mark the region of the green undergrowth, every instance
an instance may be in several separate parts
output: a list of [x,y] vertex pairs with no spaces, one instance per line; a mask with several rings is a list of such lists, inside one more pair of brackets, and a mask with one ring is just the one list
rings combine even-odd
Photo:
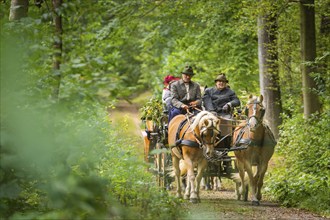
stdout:
[[5,105],[1,105],[1,140],[0,157],[1,161],[0,180],[0,214],[2,219],[178,219],[184,212],[180,211],[181,202],[156,186],[152,175],[146,171],[146,167],[137,148],[141,142],[134,136],[123,133],[123,128],[129,127],[128,121],[124,121],[121,126],[116,126],[111,122],[106,107],[88,102],[74,101],[64,103],[36,102],[32,105],[27,104],[27,99],[21,102],[16,102],[13,97],[7,96],[4,100],[8,101]]
[[265,190],[269,196],[288,207],[297,207],[312,211],[326,216],[330,216],[330,172],[329,168],[330,148],[330,121],[329,112],[312,116],[308,119],[304,119],[301,115],[293,118],[287,118],[281,127],[281,137],[276,148],[278,155],[276,167],[272,172]]

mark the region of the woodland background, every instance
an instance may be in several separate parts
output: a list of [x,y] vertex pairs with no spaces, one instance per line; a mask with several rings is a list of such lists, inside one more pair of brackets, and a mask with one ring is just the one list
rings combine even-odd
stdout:
[[[179,1],[169,0],[89,0],[51,0],[2,0],[0,9],[1,33],[1,144],[0,196],[1,217],[15,219],[24,218],[47,219],[80,219],[97,218],[174,219],[179,217],[180,202],[155,186],[151,175],[145,172],[146,165],[136,150],[137,141],[126,135],[122,135],[121,130],[128,127],[128,122],[119,128],[112,123],[108,115],[108,108],[114,108],[119,99],[131,101],[145,91],[151,91],[154,97],[160,98],[163,77],[170,73],[178,76],[185,65],[192,65],[196,73],[193,79],[202,86],[213,86],[215,76],[221,72],[226,73],[232,87],[243,102],[250,93],[265,95],[266,117],[278,139],[276,153],[282,161],[267,180],[265,191],[274,200],[286,206],[303,208],[329,216],[330,205],[330,148],[329,64],[330,50],[330,4],[328,0],[281,0],[277,1],[263,0],[183,0]],[[148,100],[140,101],[141,107]]]

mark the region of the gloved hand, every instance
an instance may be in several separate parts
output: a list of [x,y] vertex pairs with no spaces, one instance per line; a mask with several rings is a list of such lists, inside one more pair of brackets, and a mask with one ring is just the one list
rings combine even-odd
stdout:
[[228,103],[224,105],[222,109],[224,111],[222,112],[229,113],[231,109],[231,107],[230,103]]

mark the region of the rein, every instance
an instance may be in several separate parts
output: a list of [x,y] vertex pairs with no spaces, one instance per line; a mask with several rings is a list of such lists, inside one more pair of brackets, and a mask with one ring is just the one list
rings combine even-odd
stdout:
[[[257,127],[261,124],[262,124],[263,117],[265,112],[265,110],[261,102],[256,100],[255,100],[251,103],[250,101],[247,105],[247,106],[252,105],[253,105],[253,113],[250,117],[249,115],[247,120],[249,125],[249,123],[250,119],[255,118],[257,123],[256,123],[255,127]],[[256,114],[257,109],[257,105],[261,106],[260,107],[260,110],[261,114],[259,119]],[[246,107],[246,110],[245,111],[250,109]]]
[[[187,110],[186,119],[180,123],[176,136],[176,140],[175,147],[181,146],[182,145],[186,145],[192,147],[198,147],[202,149],[204,149],[204,146],[208,144],[217,144],[221,141],[215,142],[217,137],[213,137],[214,131],[215,129],[219,134],[220,132],[214,125],[213,120],[210,121],[212,121],[212,125],[208,127],[203,127],[200,131],[200,136],[196,134],[195,130],[192,130],[192,132],[194,136],[196,141],[186,140],[183,139],[191,124],[192,124],[190,118],[194,115]],[[211,130],[212,139],[211,142],[206,142],[205,139],[205,133],[209,130]],[[179,134],[182,129],[187,122],[188,122],[189,125],[184,132],[181,138],[179,138]]]
[[[244,127],[241,128],[239,133],[234,144],[234,146],[237,146],[238,143],[241,143],[245,145],[250,145],[251,141],[250,137],[250,130],[248,122]],[[249,138],[247,139],[242,139],[243,135],[245,134],[246,130],[249,132],[248,134]]]
[[[260,141],[256,141],[254,140],[250,137],[251,129],[250,119],[254,118],[256,119],[256,123],[255,127],[258,127],[263,124],[262,121],[264,115],[264,111],[265,111],[260,101],[255,101],[246,105],[253,105],[253,114],[247,118],[246,123],[247,121],[246,125],[241,128],[234,144],[234,146],[237,146],[238,143],[248,146],[252,144],[254,145],[258,145],[261,140]],[[257,105],[261,106],[260,107],[261,115],[259,119],[256,114],[257,109]],[[243,136],[247,131],[248,133],[248,138],[243,138]],[[250,110],[247,108],[246,106],[246,110]]]
[[[211,122],[212,120],[212,125],[208,127],[205,127],[200,131],[201,135],[201,143],[202,145],[207,144],[214,144],[216,146],[221,140],[217,142],[215,142],[216,140],[216,136],[214,136],[214,129],[219,134],[222,132],[218,130],[214,125],[214,123],[212,119]],[[205,137],[205,134],[207,130],[211,130],[211,134],[212,138],[211,142],[205,142],[203,137]],[[195,135],[196,137],[198,136],[196,135]]]

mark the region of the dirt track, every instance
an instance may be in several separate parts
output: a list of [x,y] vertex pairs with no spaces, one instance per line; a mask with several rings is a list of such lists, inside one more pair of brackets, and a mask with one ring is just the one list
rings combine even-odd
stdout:
[[188,202],[186,204],[190,212],[186,219],[204,219],[259,219],[301,219],[315,220],[318,219],[327,219],[298,209],[288,208],[281,207],[277,204],[266,201],[262,201],[260,206],[252,206],[250,202],[238,201],[236,199],[234,191],[220,191],[216,192],[212,191],[201,191],[201,196],[202,202],[198,204],[192,204]]
[[[288,220],[295,219],[299,220],[302,219],[312,220],[321,219],[328,219],[306,211],[293,208],[280,207],[278,204],[267,201],[261,201],[260,206],[252,206],[250,202],[237,201],[235,192],[233,190],[209,191],[201,190],[201,203],[193,204],[187,201],[184,206],[188,209],[189,215],[184,219],[188,220],[227,219],[290,219]],[[137,131],[134,135],[141,135],[140,126],[141,122],[139,116],[138,107],[135,105],[123,102],[117,107],[116,111],[120,111],[121,114],[129,115],[135,124]],[[174,194],[174,191],[169,192]]]

